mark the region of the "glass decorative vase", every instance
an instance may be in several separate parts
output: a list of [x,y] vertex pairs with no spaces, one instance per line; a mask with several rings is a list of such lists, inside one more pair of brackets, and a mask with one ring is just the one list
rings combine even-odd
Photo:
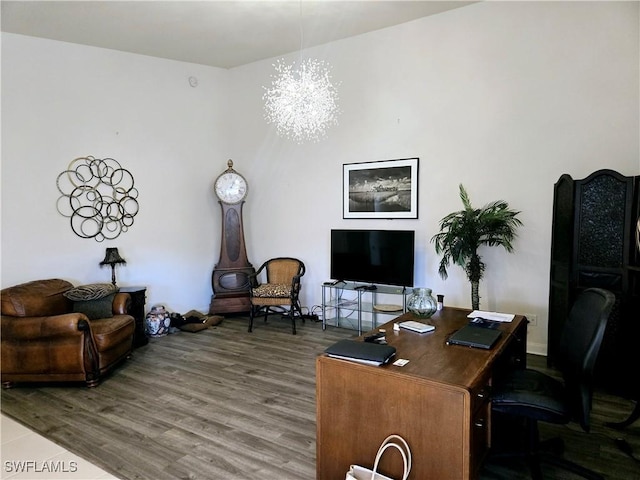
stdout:
[[437,303],[435,299],[432,295],[432,290],[428,288],[413,288],[413,292],[408,296],[406,305],[408,310],[416,316],[422,318],[429,318],[437,311]]

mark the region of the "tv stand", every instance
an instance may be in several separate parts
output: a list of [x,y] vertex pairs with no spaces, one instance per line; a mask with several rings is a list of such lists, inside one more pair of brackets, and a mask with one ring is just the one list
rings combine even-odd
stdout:
[[377,286],[372,284],[368,285],[361,285],[354,288],[357,290],[366,290],[370,291],[377,290]]
[[[377,328],[378,322],[378,316],[384,316],[383,324],[390,320],[390,316],[396,317],[406,312],[406,295],[410,292],[406,287],[368,284],[360,284],[353,282],[336,282],[329,281],[322,284],[322,320],[323,330],[326,329],[327,323],[332,323],[336,326],[342,326],[352,319],[351,315],[356,314],[358,336],[362,334],[363,319],[371,321],[371,329]],[[342,297],[345,292],[350,292],[354,294],[348,299]]]

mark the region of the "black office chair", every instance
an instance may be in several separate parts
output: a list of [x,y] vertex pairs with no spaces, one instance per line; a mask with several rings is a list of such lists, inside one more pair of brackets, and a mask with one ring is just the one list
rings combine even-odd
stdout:
[[[544,443],[540,442],[537,422],[542,421],[557,424],[566,424],[573,420],[578,422],[587,433],[590,427],[590,414],[592,403],[592,374],[608,320],[615,298],[611,292],[601,289],[591,288],[583,291],[573,305],[563,331],[559,348],[558,367],[564,379],[564,383],[538,371],[527,369],[519,369],[508,373],[494,385],[492,396],[492,412],[523,418],[528,431],[528,441],[527,450],[518,454],[527,457],[533,480],[542,479],[540,461],[545,462],[572,472],[587,479],[604,479],[600,475],[544,449]],[[562,450],[562,439],[555,439],[547,442],[558,450]],[[503,456],[498,453],[494,457]]]

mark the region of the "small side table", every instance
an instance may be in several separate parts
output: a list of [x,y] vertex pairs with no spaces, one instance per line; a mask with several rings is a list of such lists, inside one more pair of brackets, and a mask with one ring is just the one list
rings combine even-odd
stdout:
[[118,290],[123,293],[129,293],[131,297],[132,301],[130,314],[135,318],[135,327],[133,345],[136,348],[147,344],[149,340],[145,332],[145,319],[146,287],[138,286],[130,286],[128,287],[122,287]]

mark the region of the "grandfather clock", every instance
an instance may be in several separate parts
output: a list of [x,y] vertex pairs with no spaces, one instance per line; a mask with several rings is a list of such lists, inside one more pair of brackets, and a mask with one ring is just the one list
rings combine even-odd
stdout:
[[216,314],[248,312],[250,308],[249,287],[250,289],[249,277],[256,271],[247,259],[242,220],[242,208],[248,192],[248,186],[245,178],[233,169],[233,160],[227,162],[228,168],[215,180],[214,190],[222,209],[222,228],[220,258],[212,273],[212,285],[213,293],[209,309],[209,314]]

